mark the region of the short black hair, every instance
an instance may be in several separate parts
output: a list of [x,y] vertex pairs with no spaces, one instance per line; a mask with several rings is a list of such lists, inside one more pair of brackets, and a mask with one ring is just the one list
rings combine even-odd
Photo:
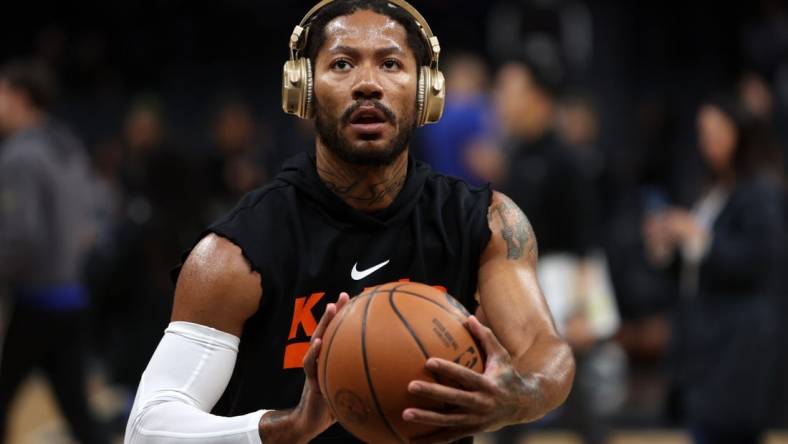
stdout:
[[44,111],[49,110],[56,100],[57,94],[57,83],[51,70],[44,64],[40,62],[32,60],[16,60],[7,63],[0,68],[0,80],[4,80],[9,82],[12,88],[21,90],[27,95],[30,102],[35,108]]
[[733,93],[725,91],[712,94],[701,105],[714,107],[730,119],[737,133],[737,139],[732,161],[732,166],[737,179],[751,177],[762,172],[769,172],[778,177],[782,177],[781,167],[783,163],[773,132],[768,123],[758,118],[746,109]]
[[429,49],[415,18],[403,9],[386,0],[337,0],[324,7],[308,22],[309,30],[304,53],[311,61],[313,66],[318,53],[325,43],[326,38],[325,31],[326,25],[335,18],[352,14],[358,11],[369,10],[391,18],[404,27],[407,35],[407,43],[413,52],[419,66],[430,65]]
[[503,59],[500,65],[513,64],[522,67],[529,73],[531,80],[537,89],[543,92],[553,99],[559,98],[565,90],[565,83],[563,63],[556,59],[550,59],[540,60],[536,57],[526,55],[518,54]]

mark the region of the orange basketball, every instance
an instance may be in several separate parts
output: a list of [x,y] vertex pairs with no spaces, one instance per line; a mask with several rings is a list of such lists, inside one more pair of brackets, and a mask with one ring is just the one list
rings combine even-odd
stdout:
[[[469,314],[461,304],[445,292],[423,284],[404,282],[395,282],[373,288],[353,298],[327,328],[318,363],[318,377],[321,390],[334,414],[343,427],[360,439],[370,443],[394,443],[409,442],[411,438],[434,431],[437,427],[407,422],[402,419],[402,413],[409,406],[441,411],[448,407],[439,403],[411,395],[406,389],[411,380],[437,381],[435,376],[424,367],[428,357],[438,357],[453,361],[479,372],[483,372],[483,357],[480,348],[464,324]],[[448,384],[452,382],[438,380],[439,383]]]

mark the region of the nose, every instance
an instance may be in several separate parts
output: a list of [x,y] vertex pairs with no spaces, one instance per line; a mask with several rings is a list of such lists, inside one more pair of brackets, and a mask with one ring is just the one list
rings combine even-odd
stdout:
[[374,99],[378,100],[382,99],[383,93],[379,80],[376,75],[375,68],[371,66],[365,66],[358,69],[358,75],[352,89],[352,98],[357,101],[363,99]]

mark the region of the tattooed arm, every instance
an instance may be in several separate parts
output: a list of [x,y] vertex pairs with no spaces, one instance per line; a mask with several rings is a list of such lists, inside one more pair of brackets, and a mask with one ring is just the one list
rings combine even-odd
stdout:
[[493,235],[481,258],[479,274],[480,317],[484,319],[510,355],[515,369],[531,389],[524,392],[518,419],[522,422],[535,420],[562,404],[570,391],[574,375],[574,362],[570,349],[557,333],[550,313],[538,283],[536,269],[538,255],[536,238],[528,219],[518,206],[503,194],[495,192],[488,214],[488,224]]
[[496,430],[507,425],[536,420],[564,402],[570,390],[574,375],[574,361],[569,347],[558,335],[538,284],[536,273],[537,245],[532,227],[523,213],[507,196],[496,192],[488,212],[488,222],[492,236],[481,257],[479,275],[480,308],[476,316],[469,319],[468,326],[483,347],[486,355],[485,372],[481,375],[452,362],[433,358],[426,363],[429,370],[461,384],[462,390],[421,381],[413,381],[408,388],[414,394],[460,407],[447,413],[410,408],[403,412],[405,420],[447,427],[419,442],[449,442],[478,432]]

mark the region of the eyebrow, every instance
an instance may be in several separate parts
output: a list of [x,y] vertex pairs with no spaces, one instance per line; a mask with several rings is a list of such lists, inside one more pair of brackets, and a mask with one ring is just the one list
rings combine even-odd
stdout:
[[[343,45],[339,45],[329,49],[329,54],[345,53],[354,57],[356,57],[360,54],[360,50],[356,48],[348,46]],[[389,54],[404,54],[404,51],[400,47],[396,46],[388,46],[390,47],[380,48],[375,50],[374,55],[378,57]]]

